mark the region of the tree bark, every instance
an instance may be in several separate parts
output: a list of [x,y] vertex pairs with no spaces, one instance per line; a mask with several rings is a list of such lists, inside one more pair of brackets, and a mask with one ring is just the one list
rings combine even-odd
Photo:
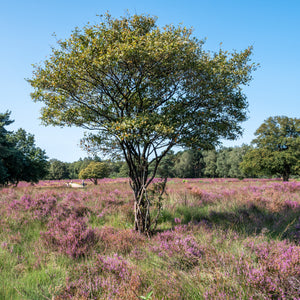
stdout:
[[284,165],[284,170],[282,175],[284,183],[285,182],[289,180],[290,171],[290,167],[286,162]]
[[285,182],[289,181],[289,173],[285,173],[281,176],[283,177],[283,181]]
[[134,193],[135,197],[134,202],[134,207],[135,221],[134,226],[135,230],[141,233],[145,234],[149,234],[151,228],[150,208],[150,204],[149,200],[147,196],[147,191],[145,186],[142,182],[140,185],[137,181],[133,186]]

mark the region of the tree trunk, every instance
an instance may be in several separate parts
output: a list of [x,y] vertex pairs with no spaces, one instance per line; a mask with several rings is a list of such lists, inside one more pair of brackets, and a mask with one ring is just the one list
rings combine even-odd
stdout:
[[290,170],[290,168],[288,164],[286,163],[285,162],[284,168],[283,175],[282,173],[283,180],[284,182],[289,180]]
[[142,185],[136,190],[134,190],[135,198],[134,205],[135,221],[134,226],[135,230],[139,232],[139,233],[148,234],[150,233],[151,222],[150,215],[150,203],[147,197],[147,193],[146,188]]
[[285,173],[281,176],[283,177],[283,181],[286,182],[289,180],[289,173]]
[[[135,217],[134,226],[135,230],[142,234],[151,235],[152,231],[156,228],[158,218],[160,213],[162,196],[165,188],[155,191],[155,189],[149,191],[149,186],[154,178],[159,164],[161,160],[171,148],[172,144],[159,156],[154,148],[155,158],[156,159],[152,160],[154,167],[153,171],[151,171],[151,176],[149,176],[149,168],[148,155],[150,155],[149,144],[144,145],[144,149],[141,153],[141,150],[135,151],[136,145],[132,145],[124,143],[125,144],[121,144],[126,161],[129,169],[130,185],[134,193],[134,213]],[[156,217],[151,216],[150,207],[152,205],[152,211],[157,209]],[[141,149],[138,146],[137,149]],[[165,187],[166,180],[164,184]]]

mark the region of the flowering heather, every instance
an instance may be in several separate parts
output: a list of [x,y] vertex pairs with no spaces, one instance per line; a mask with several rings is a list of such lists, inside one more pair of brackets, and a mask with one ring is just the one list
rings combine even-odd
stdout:
[[128,254],[132,251],[137,249],[137,247],[142,247],[146,241],[146,237],[137,233],[131,229],[118,229],[111,227],[103,226],[97,233],[97,235],[99,240],[98,244],[101,244],[101,248],[104,253],[108,251],[112,252],[116,252],[124,255]]
[[172,261],[174,265],[182,269],[188,268],[197,265],[202,257],[203,253],[203,246],[199,245],[194,236],[189,234],[185,234],[179,229],[180,225],[174,230],[166,231],[156,235],[153,241],[154,243],[150,247],[151,251],[158,254],[159,256]]
[[132,299],[136,298],[136,291],[139,287],[138,276],[135,274],[134,269],[129,263],[120,256],[116,254],[110,256],[96,255],[92,265],[88,263],[79,265],[76,269],[74,278],[68,278],[67,281],[66,287],[62,294],[64,299],[122,299]]
[[41,238],[45,245],[50,248],[54,250],[67,255],[73,258],[77,258],[84,255],[88,254],[91,249],[96,242],[97,238],[94,230],[89,228],[83,218],[79,218],[75,215],[71,215],[66,219],[61,221],[57,219],[50,221],[48,225],[48,231],[41,232]]
[[[29,187],[34,187],[32,186],[39,187],[66,187],[69,182],[70,184],[71,180],[69,179],[64,179],[62,180],[42,180],[35,184],[27,182],[22,181],[18,183],[18,187],[20,188]],[[98,183],[102,184],[111,183],[121,183],[128,182],[128,178],[120,178],[114,179],[108,178],[98,179]],[[72,183],[82,184],[82,179],[72,179]],[[90,181],[85,181],[85,184],[91,185]]]
[[246,264],[244,269],[247,285],[248,285],[267,294],[271,299],[298,299],[300,292],[300,247],[284,242],[263,242],[255,245],[253,241],[246,244],[252,251],[255,255],[257,260],[257,265],[250,265]]
[[101,179],[97,187],[90,184],[80,190],[67,187],[67,181],[45,181],[33,186],[21,183],[18,188],[4,188],[0,190],[0,267],[1,271],[0,290],[0,299],[137,299],[151,294],[151,299],[291,299],[299,300],[300,274],[300,182],[292,181],[285,183],[275,180],[248,179],[244,180],[230,179],[168,179],[167,193],[164,197],[162,213],[158,221],[158,231],[150,237],[139,235],[132,230],[133,218],[133,195],[128,184],[128,179]]
[[20,198],[20,200],[15,200],[10,203],[9,208],[12,210],[18,210],[31,211],[33,214],[34,218],[41,220],[51,215],[52,212],[56,206],[57,200],[53,195],[45,193],[41,194],[40,194],[33,198],[33,197],[29,195],[25,195]]

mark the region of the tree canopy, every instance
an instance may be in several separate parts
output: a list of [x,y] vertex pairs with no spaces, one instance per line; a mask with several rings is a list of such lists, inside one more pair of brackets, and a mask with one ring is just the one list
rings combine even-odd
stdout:
[[285,116],[276,116],[274,117],[270,117],[256,130],[255,135],[257,136],[252,142],[256,147],[245,155],[241,166],[244,172],[254,175],[259,175],[263,174],[272,175],[280,175],[283,179],[283,181],[288,181],[291,174],[300,175],[300,118],[289,118]]
[[246,98],[242,91],[242,85],[246,85],[251,78],[250,73],[257,67],[250,62],[251,46],[243,51],[230,53],[221,49],[215,53],[203,50],[204,41],[192,36],[192,30],[182,26],[167,25],[161,29],[156,23],[156,18],[145,15],[126,16],[116,20],[107,14],[99,24],[86,26],[81,29],[75,29],[69,39],[58,42],[58,47],[53,49],[51,57],[35,67],[32,78],[28,80],[34,89],[32,100],[44,103],[42,111],[42,121],[47,125],[69,126],[76,125],[90,130],[81,143],[88,149],[96,151],[105,151],[110,154],[122,154],[128,164],[131,183],[135,197],[135,228],[141,232],[149,232],[151,225],[149,210],[151,204],[147,197],[147,188],[151,182],[163,157],[176,145],[187,147],[211,148],[218,144],[220,138],[234,139],[242,133],[240,123],[246,119],[247,105]]
[[88,179],[92,181],[96,186],[98,182],[98,179],[101,179],[107,177],[109,174],[109,168],[106,162],[91,162],[87,167],[81,170],[79,174],[79,178],[84,179]]
[[27,133],[24,129],[20,129],[15,132],[10,132],[4,128],[15,121],[10,120],[10,111],[3,114],[0,114],[0,184],[18,184],[18,181],[37,182],[45,176],[47,172],[48,163],[47,162],[47,158],[45,151],[35,145],[34,135]]
[[20,155],[19,154],[14,147],[13,143],[9,141],[8,136],[12,133],[8,131],[5,127],[10,125],[14,121],[10,120],[10,112],[6,111],[8,112],[2,113],[0,115],[0,184],[6,184],[10,181],[13,176],[13,173],[12,175],[14,169],[11,165],[18,162],[18,159],[17,159]]
[[49,167],[48,172],[47,179],[54,180],[58,180],[65,179],[69,178],[69,174],[66,163],[63,162],[56,159],[51,159],[49,162]]

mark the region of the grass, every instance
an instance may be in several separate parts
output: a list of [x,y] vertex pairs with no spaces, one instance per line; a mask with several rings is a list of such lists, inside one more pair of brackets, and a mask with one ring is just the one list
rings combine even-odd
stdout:
[[102,180],[97,187],[89,186],[83,190],[74,190],[63,187],[55,188],[50,181],[45,188],[21,186],[13,189],[1,189],[0,195],[0,299],[190,299],[298,299],[300,292],[300,182],[283,183],[276,181],[259,180],[255,181],[248,180],[172,179],[167,186],[167,194],[163,203],[163,210],[159,219],[157,233],[151,238],[139,235],[132,230],[133,218],[132,194],[127,183]]

